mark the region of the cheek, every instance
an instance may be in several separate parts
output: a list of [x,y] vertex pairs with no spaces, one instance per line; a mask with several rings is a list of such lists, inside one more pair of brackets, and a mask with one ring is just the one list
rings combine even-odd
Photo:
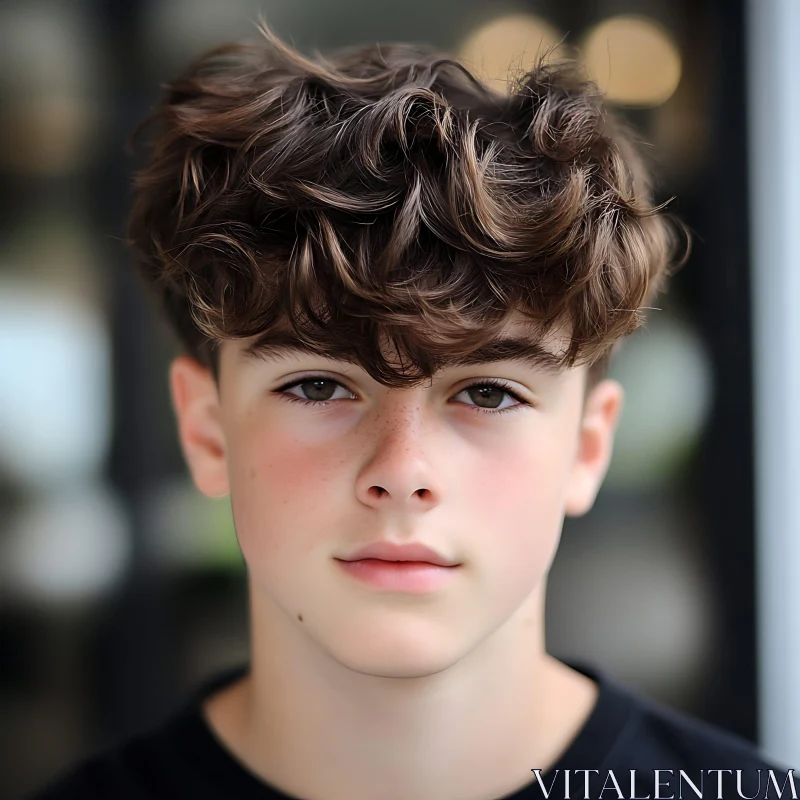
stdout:
[[281,553],[307,552],[321,541],[320,534],[329,526],[334,506],[330,494],[335,489],[330,477],[338,472],[322,449],[303,444],[297,437],[273,425],[262,429],[246,426],[229,451],[229,472],[231,483],[231,500],[240,545],[247,564],[265,563],[264,556],[270,554],[273,562]]
[[569,474],[570,458],[564,446],[564,440],[558,431],[534,432],[519,437],[513,442],[505,440],[490,451],[486,449],[475,459],[472,479],[466,487],[468,497],[481,499],[504,518],[517,517],[522,514],[527,518],[536,519],[540,511],[558,505],[562,498]]
[[504,446],[495,458],[481,460],[470,484],[464,487],[466,508],[470,508],[474,519],[480,519],[483,530],[474,532],[480,541],[486,538],[497,543],[497,547],[485,547],[486,556],[513,581],[514,575],[524,581],[526,576],[545,570],[554,555],[561,529],[570,462],[562,436],[557,433],[526,437],[527,445]]

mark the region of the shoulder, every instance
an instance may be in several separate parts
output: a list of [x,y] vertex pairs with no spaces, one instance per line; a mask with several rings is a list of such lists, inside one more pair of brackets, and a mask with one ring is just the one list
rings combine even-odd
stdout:
[[754,744],[741,737],[706,722],[644,697],[634,691],[617,686],[616,691],[625,696],[635,712],[630,716],[628,725],[619,738],[614,749],[613,760],[618,763],[629,762],[632,768],[641,765],[643,769],[704,770],[773,770],[786,776],[787,768],[771,763]]
[[153,772],[154,749],[153,742],[155,735],[151,734],[133,738],[85,758],[55,776],[34,794],[30,795],[28,800],[98,800],[111,797],[121,800],[137,800],[141,798],[154,796],[147,785],[147,775]]
[[113,798],[117,800],[172,800],[179,796],[190,796],[194,798],[221,796],[208,777],[213,777],[221,762],[230,769],[222,750],[208,729],[202,717],[201,704],[202,699],[234,681],[244,673],[246,666],[241,665],[223,671],[209,678],[169,715],[150,729],[124,739],[89,756],[53,778],[27,800],[95,800]]

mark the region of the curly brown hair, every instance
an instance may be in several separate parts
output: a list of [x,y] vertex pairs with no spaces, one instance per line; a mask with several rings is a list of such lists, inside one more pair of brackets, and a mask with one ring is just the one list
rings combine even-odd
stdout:
[[[512,314],[523,313],[537,342],[561,322],[571,336],[558,367],[590,364],[588,386],[603,376],[614,344],[642,324],[644,310],[688,255],[689,236],[681,259],[675,256],[684,226],[655,204],[641,148],[631,130],[605,107],[596,86],[584,78],[577,60],[538,61],[531,70],[512,80],[507,94],[489,88],[458,61],[426,46],[397,43],[345,49],[307,59],[261,23],[258,43],[226,45],[204,55],[165,88],[163,99],[133,135],[155,122],[159,128],[145,167],[136,174],[128,234],[144,278],[185,348],[218,378],[218,342],[224,339],[260,336],[259,341],[291,340],[326,356],[354,361],[385,386],[409,386],[495,339]],[[381,347],[387,342],[408,360],[398,368]]]

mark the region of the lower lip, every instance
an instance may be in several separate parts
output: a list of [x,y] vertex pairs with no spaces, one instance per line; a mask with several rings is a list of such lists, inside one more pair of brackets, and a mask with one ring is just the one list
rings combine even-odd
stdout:
[[453,578],[458,566],[445,567],[425,562],[399,561],[385,561],[377,559],[365,559],[356,561],[338,561],[341,567],[354,577],[363,582],[379,588],[416,593],[424,593],[440,588]]

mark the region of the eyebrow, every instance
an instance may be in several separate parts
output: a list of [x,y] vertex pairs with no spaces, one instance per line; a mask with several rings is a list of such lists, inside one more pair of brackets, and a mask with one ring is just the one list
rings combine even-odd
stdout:
[[[494,340],[462,356],[445,359],[444,368],[480,365],[506,361],[518,363],[530,369],[554,375],[563,372],[564,366],[562,359],[539,343],[523,338],[506,337]],[[359,362],[350,351],[324,353],[295,339],[290,333],[275,333],[259,338],[241,352],[246,360],[272,361],[303,355],[310,355],[361,366]]]

